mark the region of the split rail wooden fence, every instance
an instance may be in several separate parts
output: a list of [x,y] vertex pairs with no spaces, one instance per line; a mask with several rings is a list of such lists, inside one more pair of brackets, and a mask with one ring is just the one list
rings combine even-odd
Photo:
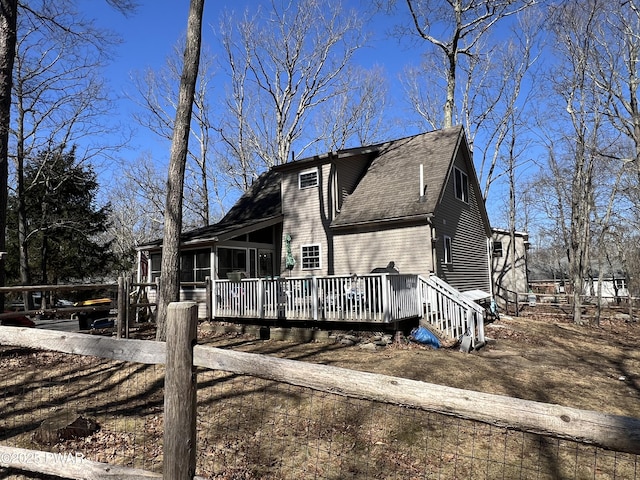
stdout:
[[591,444],[610,450],[640,455],[640,419],[607,414],[436,385],[413,380],[224,349],[196,345],[197,305],[194,301],[170,304],[167,331],[167,343],[145,340],[123,339],[13,327],[0,327],[0,345],[47,350],[77,355],[88,355],[120,361],[166,365],[164,403],[163,474],[85,460],[69,463],[31,463],[22,461],[42,452],[0,445],[0,467],[13,468],[73,479],[125,479],[162,478],[174,480],[194,478],[197,443],[196,430],[196,367],[256,377],[343,396],[424,410],[546,436]]

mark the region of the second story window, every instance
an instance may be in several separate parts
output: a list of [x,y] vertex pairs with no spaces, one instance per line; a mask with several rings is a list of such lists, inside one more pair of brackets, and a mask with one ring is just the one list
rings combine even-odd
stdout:
[[316,187],[318,184],[318,172],[319,171],[316,169],[304,171],[299,173],[299,188],[302,189]]
[[468,182],[468,178],[467,174],[455,167],[454,170],[455,194],[456,198],[468,204],[469,199]]

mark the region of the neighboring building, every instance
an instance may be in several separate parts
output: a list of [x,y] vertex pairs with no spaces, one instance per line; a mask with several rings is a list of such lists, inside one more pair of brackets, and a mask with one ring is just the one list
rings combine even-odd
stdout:
[[[402,273],[436,274],[457,289],[492,291],[489,254],[491,230],[465,134],[461,127],[452,127],[371,146],[331,152],[278,166],[261,175],[219,223],[185,233],[181,236],[182,282],[201,281],[207,276],[217,279],[226,279],[230,271],[241,271],[246,277],[307,276],[365,274],[382,267],[394,267]],[[161,240],[139,248],[150,256],[149,280],[159,275]]]
[[523,294],[529,292],[527,253],[529,246],[528,233],[514,231],[512,244],[512,234],[507,230],[492,228],[492,267],[494,287],[494,295],[497,301],[504,305],[506,301],[515,301],[515,294]]

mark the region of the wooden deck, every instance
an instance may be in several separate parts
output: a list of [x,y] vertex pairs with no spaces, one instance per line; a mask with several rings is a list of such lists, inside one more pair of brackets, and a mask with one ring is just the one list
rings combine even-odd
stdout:
[[[421,324],[430,326],[442,336],[451,339],[460,339],[464,336],[470,337],[470,346],[477,349],[485,343],[484,330],[484,308],[469,299],[435,275],[426,277],[410,274],[369,274],[354,276],[283,277],[276,279],[243,279],[239,281],[221,280],[205,282],[206,288],[195,286],[181,290],[181,300],[193,300],[199,303],[199,319],[248,322],[255,321],[270,321],[303,322],[308,325],[345,324],[389,324],[419,319]],[[149,297],[154,302],[156,292],[150,292]]]
[[301,277],[287,277],[276,279],[244,279],[239,282],[220,280],[213,282],[213,318],[225,318],[321,321],[383,323],[389,323],[421,317],[421,304],[419,296],[417,275],[402,275],[372,274],[359,276]]

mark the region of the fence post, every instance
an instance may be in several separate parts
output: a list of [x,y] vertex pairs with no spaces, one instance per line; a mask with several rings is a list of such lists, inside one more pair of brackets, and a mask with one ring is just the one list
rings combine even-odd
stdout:
[[127,311],[128,307],[126,300],[127,296],[125,278],[121,275],[118,279],[117,304],[117,338],[121,338],[123,337],[122,333],[125,325],[127,315]]
[[196,444],[196,375],[193,363],[193,348],[197,335],[197,302],[175,302],[169,304],[167,315],[166,368],[165,378],[163,476],[164,480],[191,480],[195,474]]
[[[129,337],[132,319],[132,316],[135,322],[135,315],[131,305],[131,293],[133,289],[133,282],[131,277],[125,277],[125,291],[126,293],[124,301],[126,308],[126,318],[124,332],[124,337],[128,339]],[[137,305],[133,309],[137,310]],[[136,305],[138,302],[136,299]]]
[[213,290],[212,285],[212,279],[208,275],[205,279],[205,286],[206,292],[205,296],[206,302],[206,317],[208,321],[213,321],[213,298],[212,294]]

